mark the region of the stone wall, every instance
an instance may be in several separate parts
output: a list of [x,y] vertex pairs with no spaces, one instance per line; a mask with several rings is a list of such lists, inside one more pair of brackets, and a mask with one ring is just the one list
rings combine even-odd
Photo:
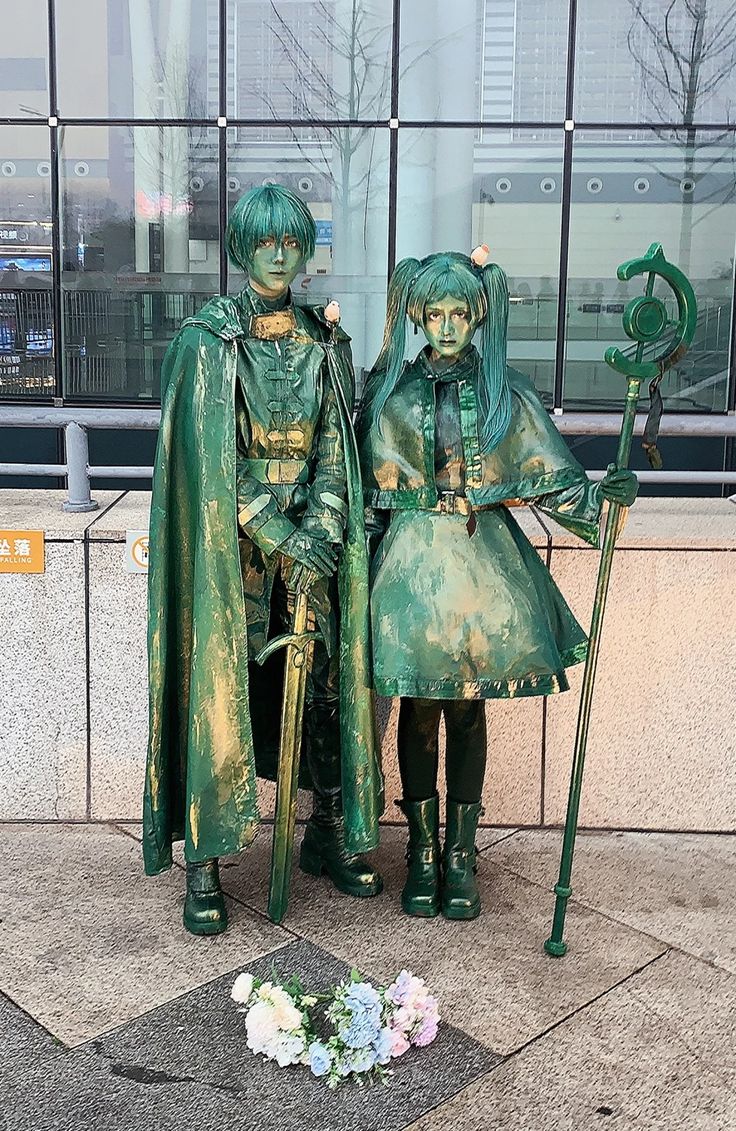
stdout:
[[[580,823],[588,827],[733,831],[736,827],[736,730],[732,721],[736,693],[736,614],[734,610],[734,567],[736,563],[736,506],[719,499],[640,499],[632,509],[615,557],[593,708]],[[144,493],[95,492],[101,509],[85,516],[62,513],[62,492],[0,491],[0,528],[46,530],[46,572],[41,575],[0,575],[0,820],[139,819],[146,745],[147,713],[145,637],[146,577],[124,571],[125,530],[147,527],[149,496]],[[557,697],[488,702],[489,757],[485,793],[485,824],[516,826],[556,825],[563,822],[582,669],[571,671],[572,691]],[[599,553],[525,507],[516,514],[583,625],[589,623]],[[387,820],[400,819],[392,801],[399,795],[395,750],[397,703],[382,701],[379,708],[387,784]],[[273,789],[263,786],[263,815],[272,812]]]

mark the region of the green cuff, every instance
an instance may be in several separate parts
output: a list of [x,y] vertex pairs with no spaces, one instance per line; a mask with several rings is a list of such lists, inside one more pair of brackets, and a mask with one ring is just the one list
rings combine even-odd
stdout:
[[296,529],[293,523],[284,515],[279,512],[271,517],[254,532],[245,531],[258,548],[268,556],[278,549]]

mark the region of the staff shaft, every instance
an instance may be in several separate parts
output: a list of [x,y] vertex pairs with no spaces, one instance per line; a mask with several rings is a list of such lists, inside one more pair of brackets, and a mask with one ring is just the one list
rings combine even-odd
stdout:
[[[562,852],[558,881],[554,888],[556,899],[551,937],[545,941],[544,947],[548,954],[559,957],[565,954],[567,946],[563,939],[567,902],[572,893],[570,884],[572,871],[574,847],[577,829],[589,725],[602,628],[615,545],[622,506],[613,501],[609,506],[597,581],[578,717]],[[642,378],[629,376],[616,461],[616,469],[625,469],[628,465]]]

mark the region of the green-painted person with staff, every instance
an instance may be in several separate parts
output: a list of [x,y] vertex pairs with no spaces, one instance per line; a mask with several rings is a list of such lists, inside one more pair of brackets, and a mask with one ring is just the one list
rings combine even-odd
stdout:
[[215,297],[184,323],[167,352],[162,373],[162,417],[155,464],[150,528],[149,633],[150,734],[145,788],[143,849],[146,871],[152,875],[172,866],[172,841],[183,839],[188,878],[183,924],[194,934],[217,934],[228,925],[217,858],[240,851],[253,840],[259,820],[255,775],[275,776],[284,665],[284,653],[275,654],[262,669],[254,661],[272,635],[290,627],[297,592],[308,592],[310,627],[320,634],[310,651],[301,781],[314,789],[314,805],[301,848],[300,867],[313,874],[326,873],[338,890],[365,897],[381,891],[381,878],[359,853],[376,847],[383,788],[374,744],[367,650],[367,563],[360,482],[352,420],[354,381],[348,336],[339,328],[336,306],[298,306],[292,301],[291,282],[314,252],[317,229],[305,202],[281,185],[268,185],[248,191],[235,206],[227,228],[227,251],[248,278],[240,295]]
[[[552,694],[569,688],[565,669],[584,660],[588,641],[547,569],[513,517],[512,504],[531,503],[583,539],[597,546],[602,505],[608,498],[630,506],[638,490],[635,476],[626,470],[610,472],[600,483],[592,483],[560,437],[529,378],[507,365],[508,288],[505,274],[482,246],[469,255],[445,253],[400,261],[390,282],[383,345],[367,385],[357,429],[372,551],[371,608],[374,688],[379,695],[400,697],[398,755],[403,794],[400,804],[409,824],[408,873],[401,904],[410,915],[472,920],[482,909],[475,874],[475,844],[486,762],[486,699]],[[438,731],[443,713],[446,727],[446,838],[439,852]],[[422,330],[428,342],[415,359],[405,361],[407,322]]]

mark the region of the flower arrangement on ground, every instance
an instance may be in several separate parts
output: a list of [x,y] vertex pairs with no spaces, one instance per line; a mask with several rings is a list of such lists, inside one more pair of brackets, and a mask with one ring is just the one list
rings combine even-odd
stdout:
[[376,987],[353,969],[349,980],[341,982],[324,993],[307,993],[298,978],[279,979],[274,970],[270,980],[262,981],[246,972],[238,975],[230,994],[244,1014],[248,1048],[283,1067],[295,1064],[308,1066],[315,1077],[324,1078],[332,1089],[350,1078],[359,1085],[375,1079],[386,1082],[391,1072],[387,1065],[413,1046],[426,1047],[436,1038],[440,1018],[437,999],[432,995],[423,980],[404,969],[388,987]]

